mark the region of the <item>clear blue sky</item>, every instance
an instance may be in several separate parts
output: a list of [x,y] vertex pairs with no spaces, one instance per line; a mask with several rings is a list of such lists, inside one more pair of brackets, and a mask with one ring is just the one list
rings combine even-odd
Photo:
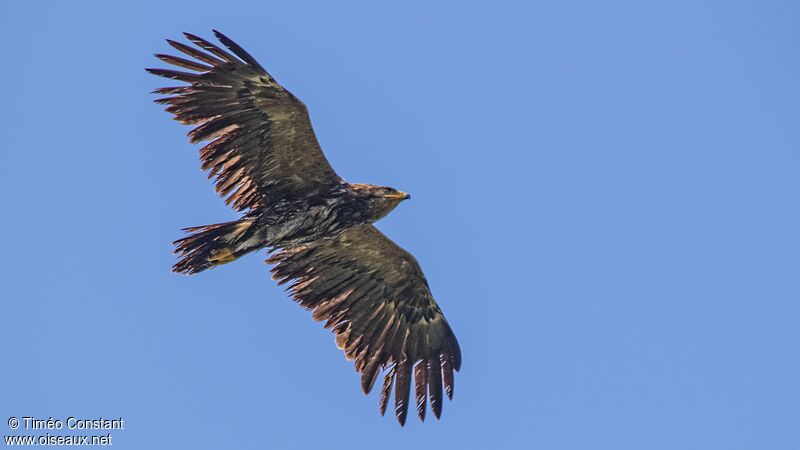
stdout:
[[[796,2],[738,1],[446,3],[420,2],[391,7],[370,2],[197,2],[11,2],[0,10],[2,191],[0,313],[0,429],[7,435],[6,417],[125,417],[127,430],[113,433],[115,449],[464,448],[603,449],[800,449],[800,204],[800,60],[798,56],[800,9]],[[405,429],[378,414],[376,393],[364,398],[352,366],[335,347],[333,337],[271,281],[261,253],[191,278],[170,273],[172,245],[181,227],[231,220],[236,215],[217,198],[180,126],[156,105],[148,91],[164,83],[142,69],[161,65],[151,54],[170,49],[163,40],[188,31],[208,37],[215,27],[234,38],[309,106],[318,137],[337,172],[350,181],[388,184],[414,194],[378,227],[418,257],[463,349],[464,363],[440,422],[411,417]]]

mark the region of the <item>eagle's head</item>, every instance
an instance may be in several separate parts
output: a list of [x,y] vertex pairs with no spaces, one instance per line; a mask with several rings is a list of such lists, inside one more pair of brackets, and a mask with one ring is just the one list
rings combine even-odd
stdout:
[[400,203],[404,200],[410,199],[410,195],[406,193],[390,187],[365,184],[351,184],[351,186],[359,198],[361,204],[365,211],[372,221],[376,221],[384,217]]

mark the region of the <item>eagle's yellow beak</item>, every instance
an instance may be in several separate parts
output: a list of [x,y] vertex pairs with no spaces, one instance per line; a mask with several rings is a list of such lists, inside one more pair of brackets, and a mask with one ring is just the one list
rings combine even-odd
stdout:
[[400,201],[408,199],[410,199],[410,195],[404,192],[402,192],[398,191],[397,193],[393,193],[384,195],[383,197],[388,199]]

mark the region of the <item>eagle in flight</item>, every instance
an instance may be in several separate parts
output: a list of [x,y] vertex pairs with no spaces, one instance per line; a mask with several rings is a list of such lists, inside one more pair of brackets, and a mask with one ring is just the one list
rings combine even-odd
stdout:
[[195,127],[188,133],[191,143],[209,141],[200,151],[201,166],[215,181],[215,189],[242,217],[235,221],[184,229],[190,234],[174,242],[179,259],[172,270],[190,275],[228,262],[265,247],[270,253],[271,271],[280,284],[288,283],[293,299],[312,312],[313,318],[332,330],[347,359],[354,361],[365,395],[370,392],[378,375],[385,373],[379,400],[380,413],[384,414],[394,386],[395,412],[401,426],[406,422],[412,385],[419,417],[424,421],[428,399],[435,417],[440,418],[444,392],[452,399],[454,385],[453,372],[460,370],[461,358],[458,342],[434,298],[417,260],[372,225],[410,196],[391,187],[348,183],[334,172],[316,139],[305,104],[282,86],[248,53],[221,32],[213,32],[229,51],[195,35],[184,33],[196,47],[167,39],[170,45],[192,59],[156,53],[160,61],[189,70],[147,69],[152,74],[188,83],[181,86],[160,88],[153,92],[167,97],[157,99],[179,122]]

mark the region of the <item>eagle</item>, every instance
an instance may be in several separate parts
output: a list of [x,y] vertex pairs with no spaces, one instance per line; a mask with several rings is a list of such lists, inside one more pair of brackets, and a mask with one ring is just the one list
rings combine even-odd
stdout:
[[189,58],[156,53],[159,60],[189,71],[157,68],[145,69],[152,74],[186,83],[180,86],[159,88],[153,92],[164,97],[156,100],[181,123],[194,126],[188,134],[191,143],[208,142],[200,150],[201,167],[215,182],[215,189],[241,216],[238,220],[183,229],[189,234],[173,243],[179,259],[172,269],[178,273],[193,274],[224,264],[255,251],[266,248],[273,278],[281,285],[287,282],[292,298],[334,333],[336,343],[361,376],[361,389],[368,395],[380,374],[384,376],[379,398],[379,411],[384,415],[393,389],[395,414],[402,427],[406,422],[412,386],[418,415],[424,421],[428,404],[438,420],[442,412],[443,390],[452,401],[455,371],[460,371],[461,355],[459,344],[433,295],[417,260],[372,225],[411,195],[387,186],[349,183],[337,175],[327,160],[316,137],[305,104],[276,81],[247,51],[215,29],[213,34],[228,50],[193,34],[183,33],[194,46],[167,39],[168,44]]

